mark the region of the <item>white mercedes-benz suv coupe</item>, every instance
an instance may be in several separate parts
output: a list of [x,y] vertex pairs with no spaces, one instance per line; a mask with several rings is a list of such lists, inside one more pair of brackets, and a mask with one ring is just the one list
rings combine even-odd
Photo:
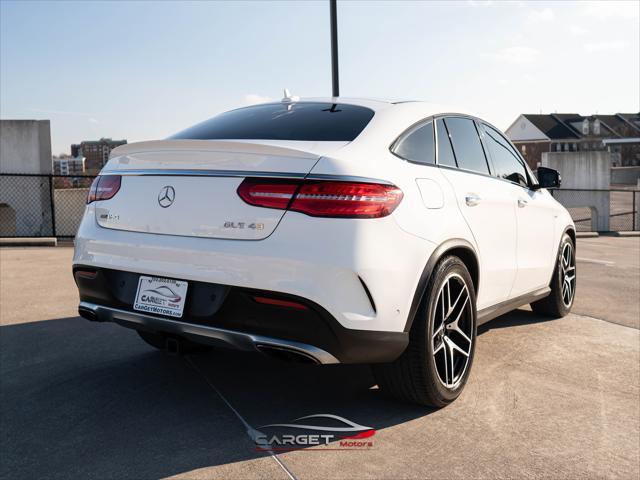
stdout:
[[280,102],[236,108],[165,139],[118,146],[93,184],[75,242],[73,271],[80,295],[79,314],[89,320],[114,322],[136,330],[149,345],[175,351],[201,345],[224,346],[318,364],[371,363],[380,388],[398,397],[425,405],[443,406],[455,399],[464,387],[473,361],[477,325],[528,303],[537,312],[557,317],[569,313],[576,288],[575,229],[570,216],[545,188],[560,186],[558,171],[540,167],[535,178],[516,149],[495,126],[461,110],[420,102],[392,102],[339,98],[298,100],[287,96]]

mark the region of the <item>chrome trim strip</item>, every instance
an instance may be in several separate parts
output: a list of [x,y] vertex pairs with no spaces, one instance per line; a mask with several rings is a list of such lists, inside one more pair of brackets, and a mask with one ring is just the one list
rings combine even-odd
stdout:
[[394,185],[389,181],[372,178],[346,175],[317,174],[310,173],[305,179],[308,180],[325,180],[346,181],[351,182],[372,183],[388,185]]
[[134,328],[139,325],[189,337],[203,338],[222,343],[240,350],[249,351],[259,351],[257,346],[273,347],[295,352],[313,359],[321,364],[332,364],[341,363],[333,355],[317,347],[299,342],[240,332],[163,318],[150,315],[103,306],[87,302],[80,302],[79,308],[94,312],[100,321],[107,321],[117,323],[130,328]]
[[307,173],[277,172],[245,171],[235,170],[204,170],[182,169],[138,169],[136,170],[104,170],[98,174],[101,175],[139,176],[201,176],[224,177],[267,177],[304,179]]
[[240,170],[204,170],[182,169],[133,169],[131,170],[103,170],[99,175],[140,176],[195,176],[228,177],[240,178],[253,177],[322,180],[349,181],[353,182],[372,183],[391,185],[393,184],[385,180],[376,179],[372,178],[346,175],[314,174],[287,172],[244,171]]

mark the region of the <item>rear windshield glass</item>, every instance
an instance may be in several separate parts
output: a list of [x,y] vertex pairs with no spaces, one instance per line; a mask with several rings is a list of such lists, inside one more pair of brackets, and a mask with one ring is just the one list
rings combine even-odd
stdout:
[[287,105],[282,103],[251,106],[223,113],[169,137],[171,139],[241,139],[274,140],[326,141],[353,141],[370,121],[374,114],[371,109],[356,105],[307,102],[300,102]]

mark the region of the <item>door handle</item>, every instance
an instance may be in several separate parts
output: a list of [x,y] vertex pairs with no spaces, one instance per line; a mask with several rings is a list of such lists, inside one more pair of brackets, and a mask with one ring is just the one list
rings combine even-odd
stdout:
[[527,206],[528,202],[527,200],[522,199],[518,199],[518,206],[519,208],[523,208]]
[[466,204],[471,207],[474,206],[478,205],[481,199],[481,197],[476,194],[472,193],[470,193],[466,195],[465,200]]

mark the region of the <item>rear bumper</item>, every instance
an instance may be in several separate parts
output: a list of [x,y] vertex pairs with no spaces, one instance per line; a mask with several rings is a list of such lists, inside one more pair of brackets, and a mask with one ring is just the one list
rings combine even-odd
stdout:
[[[90,320],[114,322],[126,327],[178,336],[200,343],[249,351],[273,349],[295,353],[320,364],[343,363],[376,363],[393,361],[404,351],[408,342],[408,334],[403,332],[382,332],[346,329],[322,307],[305,298],[274,292],[201,282],[190,281],[183,317],[179,319],[134,311],[132,307],[137,289],[139,274],[130,272],[79,265],[74,267],[74,275],[80,296],[79,314]],[[296,303],[301,308],[294,308],[255,301],[256,296]]]
[[100,227],[96,222],[94,204],[89,204],[75,239],[74,266],[88,266],[183,280],[277,292],[304,298],[320,306],[345,329],[361,331],[404,332],[420,276],[435,246],[428,241],[407,233],[398,226],[393,216],[368,220],[312,218],[295,212],[287,212],[276,229],[268,238],[257,241],[202,238],[132,232]]
[[331,364],[340,363],[338,359],[331,354],[314,346],[298,342],[239,332],[208,326],[195,324],[179,321],[97,305],[87,302],[81,302],[79,306],[80,315],[92,321],[107,321],[116,323],[129,328],[177,335],[196,342],[229,347],[244,351],[263,351],[264,347],[294,352],[318,364]]

